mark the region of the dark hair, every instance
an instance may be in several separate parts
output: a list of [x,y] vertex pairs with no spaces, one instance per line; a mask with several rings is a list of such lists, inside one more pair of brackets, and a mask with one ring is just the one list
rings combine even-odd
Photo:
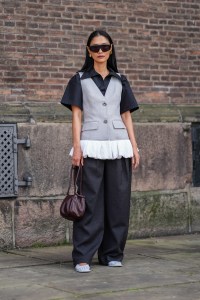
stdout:
[[[108,40],[112,46],[112,53],[109,58],[107,62],[108,69],[110,67],[113,71],[118,72],[117,64],[116,60],[115,51],[112,39],[111,39],[110,35],[106,32],[102,30],[95,30],[97,31],[92,32],[89,37],[87,42],[87,46],[90,46],[90,44],[93,38],[97,36],[103,36],[108,39]],[[93,60],[89,55],[89,53],[87,47],[86,48],[86,55],[84,64],[81,69],[80,71],[85,71],[93,67]]]

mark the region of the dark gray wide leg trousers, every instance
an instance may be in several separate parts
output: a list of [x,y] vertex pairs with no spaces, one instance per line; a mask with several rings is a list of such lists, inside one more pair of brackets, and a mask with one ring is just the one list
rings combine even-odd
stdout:
[[82,189],[86,199],[86,211],[84,217],[80,220],[74,222],[73,231],[73,250],[72,254],[74,265],[83,262],[90,264],[95,253],[98,251],[99,264],[107,265],[110,260],[122,261],[123,257],[123,253],[128,233],[130,204],[131,182],[132,169],[131,171],[131,158],[124,158],[112,160],[101,160],[90,158],[84,158]]

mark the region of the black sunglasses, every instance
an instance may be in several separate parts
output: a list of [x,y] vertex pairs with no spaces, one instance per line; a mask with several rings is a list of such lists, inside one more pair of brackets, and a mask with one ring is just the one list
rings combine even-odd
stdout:
[[97,53],[98,53],[101,48],[102,52],[106,52],[110,50],[111,49],[111,45],[109,44],[110,45],[106,44],[101,44],[103,45],[95,45],[89,46],[90,51]]

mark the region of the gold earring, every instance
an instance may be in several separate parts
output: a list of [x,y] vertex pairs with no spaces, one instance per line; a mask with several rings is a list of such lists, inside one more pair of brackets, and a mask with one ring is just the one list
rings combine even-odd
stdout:
[[89,57],[92,57],[91,53],[90,55],[89,53]]

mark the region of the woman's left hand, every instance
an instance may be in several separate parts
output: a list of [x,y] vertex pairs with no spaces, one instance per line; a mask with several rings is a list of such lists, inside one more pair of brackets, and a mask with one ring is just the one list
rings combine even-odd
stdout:
[[134,154],[134,156],[132,158],[132,165],[133,169],[136,169],[139,165],[140,160],[140,156],[137,150]]

